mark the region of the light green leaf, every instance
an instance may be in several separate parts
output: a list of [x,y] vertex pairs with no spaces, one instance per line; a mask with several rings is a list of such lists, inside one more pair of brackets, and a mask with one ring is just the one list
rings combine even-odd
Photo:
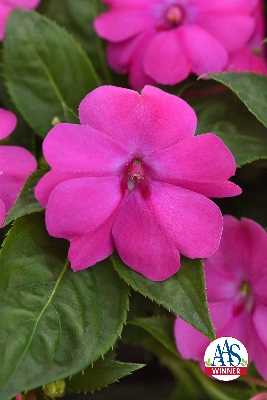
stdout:
[[118,276],[108,261],[100,262],[93,267],[74,273],[66,260],[68,246],[66,241],[50,237],[46,232],[43,213],[35,213],[17,220],[4,243],[0,255],[1,278],[0,285],[0,400],[8,400],[18,393],[33,388],[73,375],[85,368],[107,352],[121,333],[128,307],[128,287]]
[[162,316],[156,316],[144,318],[136,318],[127,322],[130,324],[136,325],[144,329],[148,332],[162,344],[170,351],[177,356],[177,350],[175,344],[174,336],[173,332],[174,326],[174,319],[170,316],[160,315]]
[[211,78],[223,84],[233,91],[253,114],[255,115],[257,119],[261,122],[267,127],[267,115],[266,111],[267,105],[267,76],[259,74],[250,73],[246,73],[224,72],[226,73],[214,74],[209,74],[210,78]]
[[4,226],[8,224],[14,220],[24,215],[45,210],[41,205],[36,199],[34,195],[34,189],[39,180],[47,173],[47,169],[39,169],[30,175],[30,176],[25,183],[18,198],[9,212],[7,216],[5,221]]
[[91,63],[85,53],[70,35],[62,28],[53,22],[35,12],[16,9],[11,13],[5,33],[3,56],[3,67],[5,80],[12,99],[18,109],[28,123],[41,137],[45,137],[48,132],[52,127],[52,121],[56,116],[62,122],[79,122],[77,115],[79,103],[90,91],[99,86],[99,82]]
[[107,359],[99,359],[91,366],[90,366],[84,371],[74,376],[67,382],[67,386],[72,389],[79,392],[81,391],[86,392],[97,390],[102,388],[122,378],[143,367],[145,365],[141,364],[125,363]]
[[115,252],[111,257],[114,267],[122,278],[135,290],[148,297],[183,319],[212,340],[215,339],[214,329],[209,314],[207,304],[203,264],[201,260],[197,259],[194,260],[182,258],[181,266],[178,272],[164,281],[160,282],[153,281],[134,271],[123,263]]

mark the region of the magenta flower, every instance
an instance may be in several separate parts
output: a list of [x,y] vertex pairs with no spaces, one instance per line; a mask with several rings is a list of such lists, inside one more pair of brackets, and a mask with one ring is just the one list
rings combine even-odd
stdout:
[[[7,213],[11,208],[17,197],[27,177],[35,170],[37,165],[34,157],[26,149],[16,146],[12,146],[0,145],[0,226],[2,226]],[[6,110],[0,108],[0,139],[2,139],[9,135],[15,128],[17,122],[14,114]]]
[[76,271],[90,266],[110,255],[115,245],[123,261],[133,269],[154,280],[163,280],[175,273],[180,266],[179,251],[191,258],[202,257],[212,254],[218,246],[222,228],[222,218],[219,208],[205,196],[221,197],[238,195],[241,189],[227,179],[235,173],[236,166],[232,155],[219,138],[211,133],[193,137],[196,126],[196,116],[192,108],[181,99],[151,86],[146,86],[140,95],[132,90],[108,86],[103,86],[88,94],[80,105],[79,112],[81,125],[59,124],[52,129],[44,141],[43,149],[45,157],[52,170],[42,178],[36,188],[36,197],[46,209],[46,226],[51,236],[62,237],[70,241],[69,257],[72,267]]
[[[244,218],[239,221],[233,217],[226,215],[224,219],[224,229],[218,250],[204,262],[207,285],[207,289],[209,308],[216,331],[216,337],[231,336],[241,341],[247,349],[249,356],[249,361],[253,361],[260,374],[267,380],[267,336],[266,332],[267,310],[267,234],[263,228],[254,221]],[[197,360],[204,369],[203,356],[209,343],[208,339],[178,317],[175,323],[175,334],[177,347],[183,358]]]
[[256,395],[249,399],[250,400],[267,400],[267,392],[262,393],[264,392],[260,393]]
[[267,75],[267,64],[266,60],[264,44],[262,42],[265,37],[265,25],[264,4],[263,0],[259,0],[258,4],[253,13],[255,20],[255,28],[253,34],[247,44],[237,51],[230,54],[228,64],[226,70],[234,71],[239,72],[250,72],[259,73]]
[[54,236],[67,238],[70,242],[69,258],[75,271],[88,267],[111,254],[115,245],[124,262],[153,280],[164,280],[179,269],[179,251],[190,257],[201,257],[213,253],[218,245],[222,228],[222,216],[216,205],[204,196],[222,197],[240,194],[240,188],[226,180],[235,173],[235,162],[230,152],[216,136],[209,134],[193,137],[196,126],[195,112],[183,100],[152,87],[145,87],[141,95],[131,90],[107,86],[96,89],[82,101],[79,112],[82,125],[60,124],[51,130],[44,142],[44,154],[52,169],[36,186],[36,197],[46,209],[46,222],[49,233]]
[[137,0],[133,2],[128,0],[102,0],[108,5],[109,10],[101,14],[94,22],[94,26],[98,34],[109,41],[107,56],[109,64],[117,73],[129,73],[129,79],[131,86],[137,89],[141,88],[146,84],[156,83],[173,85],[185,79],[191,72],[199,75],[210,72],[216,73],[222,71],[228,63],[229,54],[237,51],[246,45],[254,30],[255,20],[253,13],[259,0],[216,0],[212,1],[208,0]]
[[41,0],[0,0],[0,40],[3,40],[4,36],[4,32],[6,27],[6,22],[8,18],[11,11],[15,8],[32,9],[36,8],[39,4]]

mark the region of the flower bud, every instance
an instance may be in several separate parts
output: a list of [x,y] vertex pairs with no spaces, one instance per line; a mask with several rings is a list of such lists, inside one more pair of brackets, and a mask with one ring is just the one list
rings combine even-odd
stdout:
[[65,387],[66,385],[64,380],[59,380],[46,385],[43,388],[44,393],[47,397],[51,399],[60,398],[64,396],[65,394]]

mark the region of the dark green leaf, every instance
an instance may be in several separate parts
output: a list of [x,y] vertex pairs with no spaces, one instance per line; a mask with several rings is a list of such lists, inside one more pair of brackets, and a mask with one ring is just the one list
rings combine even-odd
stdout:
[[43,207],[41,205],[36,199],[34,195],[34,189],[39,180],[44,176],[47,171],[46,169],[40,169],[31,174],[25,183],[18,198],[9,212],[6,218],[4,226],[8,224],[14,220],[24,215],[36,212],[43,211]]
[[253,114],[255,115],[257,119],[261,122],[267,127],[267,115],[266,111],[267,105],[267,77],[260,74],[227,72],[229,73],[212,74],[208,74],[211,78],[223,84],[233,91]]
[[86,392],[100,389],[137,370],[143,367],[145,365],[141,364],[123,363],[117,361],[106,359],[98,359],[93,365],[89,367],[84,371],[72,377],[70,381],[67,382],[67,386],[72,389],[76,391],[82,391]]
[[197,134],[212,132],[221,138],[225,144],[231,151],[238,166],[260,159],[267,159],[267,128],[259,122],[247,109],[241,101],[229,91],[217,95],[199,99],[190,100],[190,103],[195,110],[198,118]]
[[161,282],[155,282],[134,271],[122,262],[115,252],[111,257],[114,267],[122,278],[135,290],[148,297],[183,319],[212,340],[215,338],[214,329],[210,319],[207,303],[203,265],[202,261],[198,259],[193,260],[184,258],[182,259],[181,266],[178,272],[166,280]]
[[98,16],[100,12],[106,8],[104,4],[98,0],[51,0],[47,0],[42,2],[39,8],[39,11],[55,21],[73,35],[77,42],[81,44],[82,48],[85,49],[98,73],[106,82],[110,83],[109,71],[106,62],[104,44],[100,37],[96,33],[93,27],[93,20]]
[[1,368],[0,381],[0,400],[8,400],[18,393],[57,380],[76,374],[108,351],[121,333],[128,306],[128,288],[113,269],[109,261],[104,261],[88,269],[74,273],[66,260],[68,246],[66,241],[50,237],[46,231],[43,219],[43,213],[35,213],[17,220],[4,243],[0,255],[1,278],[0,285],[0,364]]
[[174,322],[174,318],[167,316],[156,316],[144,318],[136,318],[133,320],[128,321],[128,323],[136,325],[144,329],[148,332],[169,350],[174,354],[177,355],[177,350],[175,344],[174,336],[173,332]]
[[4,75],[9,92],[16,106],[29,124],[41,137],[45,137],[48,132],[52,127],[52,121],[56,116],[62,122],[71,122],[78,123],[77,112],[79,104],[86,95],[100,84],[91,64],[85,53],[70,35],[63,29],[53,22],[37,13],[17,9],[11,13],[5,33],[3,60]]

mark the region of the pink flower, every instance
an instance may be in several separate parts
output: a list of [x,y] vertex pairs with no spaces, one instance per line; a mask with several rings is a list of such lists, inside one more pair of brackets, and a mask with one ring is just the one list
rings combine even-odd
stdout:
[[36,400],[36,394],[34,390],[30,390],[30,391],[25,392],[25,394],[20,394],[16,395],[15,400]]
[[0,0],[0,40],[3,40],[4,36],[4,32],[6,27],[6,22],[8,18],[11,11],[15,8],[32,9],[36,8],[39,4],[41,0]]
[[255,29],[252,36],[247,44],[236,52],[230,54],[229,61],[226,70],[229,70],[239,72],[250,72],[259,73],[267,75],[267,63],[266,61],[264,44],[262,42],[265,37],[265,25],[264,8],[264,4],[263,0],[260,0],[258,4],[253,13],[255,20]]
[[124,0],[102,0],[108,4],[109,10],[101,14],[94,22],[94,26],[98,34],[109,41],[107,56],[109,64],[115,71],[122,74],[129,72],[129,79],[131,86],[137,89],[147,84],[159,83],[173,85],[185,79],[192,72],[198,75],[210,72],[216,73],[222,71],[227,66],[229,54],[237,51],[247,44],[253,32],[255,23],[253,12],[259,0],[187,0],[138,0],[134,1]]
[[260,393],[256,395],[249,399],[250,400],[267,400],[267,394],[265,391],[264,393]]
[[[224,229],[218,250],[204,262],[207,285],[207,289],[209,308],[216,331],[216,337],[231,336],[241,341],[247,349],[250,361],[254,361],[256,367],[262,376],[267,380],[267,333],[266,329],[267,313],[267,234],[263,228],[255,222],[249,219],[243,218],[239,221],[228,214],[224,219]],[[208,339],[178,317],[175,323],[175,334],[177,347],[183,358],[197,360],[204,369],[203,356],[209,343]]]
[[[24,148],[13,146],[0,145],[0,226],[2,226],[7,213],[11,208],[17,197],[27,177],[35,170],[37,165],[34,157]],[[9,135],[15,128],[17,120],[14,114],[6,110],[0,108],[0,139],[2,139]]]
[[103,86],[88,94],[80,104],[79,113],[81,125],[60,123],[50,131],[43,144],[44,155],[52,170],[42,178],[36,188],[36,197],[46,209],[46,226],[52,236],[64,238],[70,241],[69,258],[74,271],[84,269],[109,256],[116,247],[123,261],[133,269],[154,280],[163,280],[175,273],[180,267],[179,251],[191,258],[206,256],[214,252],[218,246],[222,228],[222,218],[219,208],[205,196],[221,197],[238,195],[241,189],[227,179],[235,173],[236,166],[232,155],[219,138],[211,133],[193,137],[196,126],[196,116],[192,108],[181,99],[151,86],[146,86],[140,95],[132,90],[109,86]]

